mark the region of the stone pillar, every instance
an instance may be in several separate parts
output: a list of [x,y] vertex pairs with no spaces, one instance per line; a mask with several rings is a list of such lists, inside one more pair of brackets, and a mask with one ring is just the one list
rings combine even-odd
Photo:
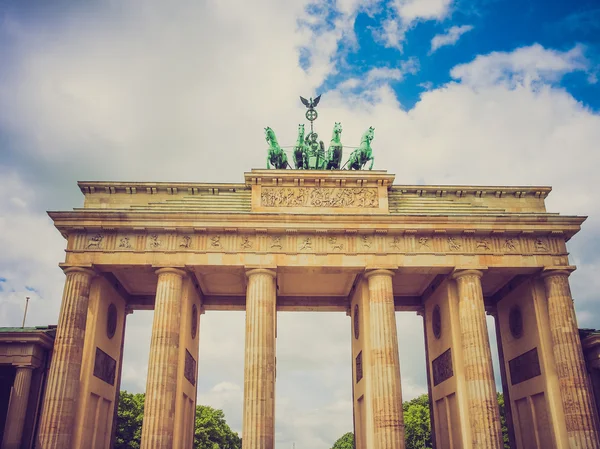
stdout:
[[92,278],[96,275],[92,269],[79,267],[69,267],[64,270],[66,278],[53,352],[46,388],[42,417],[40,424],[37,447],[41,449],[61,449],[70,448],[76,409],[76,403],[78,396],[90,289]]
[[161,268],[156,271],[158,276],[148,371],[141,441],[141,449],[172,449],[173,444],[174,422],[176,398],[178,358],[181,324],[180,320],[183,278],[186,274],[183,270],[172,268]]
[[593,397],[581,346],[573,302],[568,281],[569,271],[563,270],[547,270],[542,275],[545,285],[548,304],[550,329],[554,356],[564,411],[570,447],[579,449],[600,448],[599,437]]
[[275,380],[276,296],[276,271],[268,269],[252,269],[247,271],[248,283],[247,287],[246,308],[245,362],[244,371],[244,397],[242,443],[243,449],[274,449]]
[[33,366],[18,366],[16,370],[16,374],[11,394],[10,399],[7,417],[5,425],[5,431],[2,445],[2,449],[20,449],[21,445],[22,434],[27,408],[31,382]]
[[482,272],[477,270],[461,270],[455,272],[453,276],[457,283],[459,299],[459,320],[462,337],[462,344],[465,386],[468,397],[468,412],[471,431],[472,445],[473,449],[502,449],[503,447],[499,413],[494,378],[491,353],[486,322],[486,316],[481,281]]
[[366,272],[369,292],[370,333],[372,375],[370,381],[371,387],[372,403],[374,448],[381,449],[403,449],[405,445],[399,358],[395,313],[392,283],[393,271],[376,269]]

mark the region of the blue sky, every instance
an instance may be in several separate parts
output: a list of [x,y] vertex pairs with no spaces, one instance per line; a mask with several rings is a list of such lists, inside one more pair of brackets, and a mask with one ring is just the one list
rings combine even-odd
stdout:
[[[305,111],[297,96],[322,95],[316,129],[325,141],[335,121],[342,121],[344,146],[353,147],[367,127],[375,126],[375,168],[395,174],[395,184],[550,185],[554,189],[546,202],[549,212],[589,216],[581,232],[568,243],[571,262],[579,267],[570,279],[580,326],[600,328],[600,203],[595,188],[600,160],[600,4],[596,1],[528,1],[394,0],[293,1],[184,0],[173,4],[152,0],[124,2],[0,1],[0,307],[0,326],[21,325],[25,296],[30,296],[28,325],[57,323],[64,276],[57,264],[63,260],[65,243],[46,215],[46,210],[67,210],[83,204],[76,180],[242,182],[244,171],[265,166],[264,126],[273,127],[281,145],[292,145]],[[342,314],[278,314],[277,446],[328,449],[341,434],[352,429],[350,385],[350,320]],[[200,325],[199,402],[222,408],[235,430],[241,430],[244,314],[203,314]],[[421,318],[414,314],[397,313],[403,395],[407,400],[426,391]],[[122,387],[132,391],[144,391],[152,312],[135,312],[128,320]]]

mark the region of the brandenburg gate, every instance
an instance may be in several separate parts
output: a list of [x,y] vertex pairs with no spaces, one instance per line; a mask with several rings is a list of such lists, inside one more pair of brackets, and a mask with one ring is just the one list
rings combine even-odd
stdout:
[[274,448],[277,320],[278,311],[336,311],[348,314],[348,342],[352,347],[354,431],[357,449],[396,449],[405,448],[399,356],[403,343],[398,346],[395,311],[412,311],[422,314],[435,448],[503,448],[486,314],[495,317],[503,389],[512,448],[599,448],[596,408],[584,362],[569,284],[570,265],[566,243],[579,229],[585,218],[546,212],[544,201],[551,188],[541,187],[394,185],[394,175],[374,170],[292,170],[274,169],[245,172],[243,184],[79,182],[85,205],[70,212],[49,212],[66,241],[65,286],[37,442],[41,449],[97,449],[110,447],[119,388],[126,316],[137,309],[154,309],[141,448],[192,448],[199,351],[200,315],[217,310],[246,310],[243,418],[243,449],[270,449]]

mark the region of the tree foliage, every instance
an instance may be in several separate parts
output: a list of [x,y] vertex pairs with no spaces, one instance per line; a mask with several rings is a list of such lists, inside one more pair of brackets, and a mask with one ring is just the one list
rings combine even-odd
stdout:
[[[429,399],[427,393],[403,403],[406,449],[432,449],[430,412],[429,407]],[[497,396],[500,410],[502,433],[504,445],[504,449],[510,449],[505,413],[504,396],[499,392]],[[332,449],[354,449],[354,434],[350,432],[344,435],[334,443]]]
[[352,432],[348,432],[338,439],[334,444],[332,448],[333,449],[354,449],[354,436]]
[[[194,449],[241,449],[241,439],[237,433],[233,432],[227,423],[223,412],[208,406],[198,405],[196,409],[194,436]],[[119,400],[117,416],[117,427],[115,449],[140,449],[145,393],[132,394],[122,390]]]

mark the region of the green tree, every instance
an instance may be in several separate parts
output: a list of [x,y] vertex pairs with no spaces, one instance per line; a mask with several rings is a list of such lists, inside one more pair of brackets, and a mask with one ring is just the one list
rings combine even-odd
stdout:
[[338,439],[334,444],[332,448],[333,449],[354,449],[354,435],[352,432],[348,432]]
[[116,434],[115,449],[140,449],[142,423],[143,419],[144,404],[145,394],[141,393],[135,394],[125,391],[121,391],[119,399],[117,415],[117,429]]
[[[233,432],[225,420],[224,414],[221,410],[217,410],[207,406],[197,405],[196,410],[194,436],[194,449],[241,449],[241,439],[238,434]],[[117,415],[117,427],[115,445],[115,449],[140,449],[145,393],[133,394],[123,390],[120,394]]]
[[506,424],[505,405],[504,398],[502,393],[497,393],[497,397],[500,413],[500,418],[502,434],[504,449],[511,449],[510,444],[508,433],[507,422]]
[[430,414],[429,410],[428,395],[425,394],[411,400],[403,403],[406,449],[428,449],[432,448]]
[[194,441],[194,449],[241,449],[241,440],[236,432],[235,434],[226,422],[222,410],[217,410],[207,406],[197,405],[196,410]]

